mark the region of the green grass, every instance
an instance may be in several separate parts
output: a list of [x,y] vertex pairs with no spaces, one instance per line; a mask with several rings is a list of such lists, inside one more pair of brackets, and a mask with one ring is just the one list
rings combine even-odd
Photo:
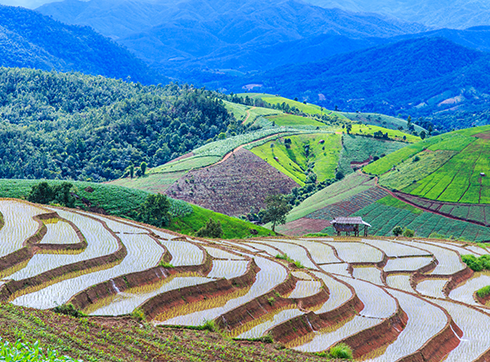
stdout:
[[322,116],[321,115],[337,116],[337,118],[343,120],[348,120],[341,112],[332,111],[316,105],[309,103],[304,103],[290,99],[278,96],[268,94],[260,93],[243,93],[237,95],[243,97],[249,96],[249,98],[256,99],[261,99],[268,103],[272,105],[285,103],[292,107],[296,107],[300,111],[306,114]]
[[[223,230],[223,238],[228,239],[237,239],[258,236],[267,236],[274,233],[272,231],[263,227],[252,224],[243,220],[208,210],[192,204],[193,213],[187,216],[173,219],[171,225],[167,227],[170,230],[189,235],[193,235],[202,227],[206,225],[210,218],[221,223]],[[250,232],[251,228],[257,230],[258,234],[254,235]]]
[[217,155],[195,156],[169,163],[153,168],[148,171],[149,174],[158,173],[182,172],[200,168],[213,164],[219,161],[224,155]]
[[[352,127],[351,134],[368,135],[372,135],[376,132],[381,132],[384,134],[388,133],[388,138],[392,140],[401,141],[405,141],[409,143],[413,143],[421,141],[420,137],[409,134],[404,133],[400,131],[372,125],[357,124],[353,124]],[[406,140],[402,139],[406,136]]]
[[131,188],[137,189],[153,193],[164,193],[170,186],[187,173],[187,171],[180,172],[176,172],[158,173],[148,174],[143,177],[136,177],[132,179],[128,177],[115,180],[107,183],[107,184]]
[[[261,237],[270,234],[270,230],[239,219],[220,214],[182,201],[169,198],[171,204],[172,224],[167,229],[188,235],[192,235],[203,226],[210,218],[221,221],[225,238],[229,239],[251,237],[250,229],[256,229]],[[128,218],[146,199],[148,192],[119,186],[86,182],[70,181],[74,186],[76,194],[88,200],[95,206],[103,209],[109,214]],[[26,199],[32,187],[40,182],[40,180],[0,180],[0,198],[21,198]],[[78,199],[75,206],[85,208],[84,204]],[[47,182],[52,185],[64,182],[49,180]],[[92,188],[93,192],[84,191],[88,187]]]
[[315,120],[311,118],[305,117],[289,114],[283,114],[279,115],[270,116],[266,117],[268,120],[274,122],[276,126],[310,126],[325,127],[325,124]]
[[406,146],[406,144],[402,142],[391,141],[368,137],[344,134],[343,137],[343,146],[340,161],[340,170],[346,175],[352,172],[351,162],[361,162],[368,159],[371,156],[381,157],[383,154],[386,155],[398,150]]
[[[317,174],[318,181],[329,179],[334,177],[341,150],[340,135],[322,133],[318,134],[307,134],[284,137],[278,140],[270,141],[250,150],[255,154],[302,186],[304,186],[310,164],[310,169]],[[285,138],[291,139],[291,143],[290,148],[286,147]],[[305,146],[308,146],[308,156],[305,150]]]
[[261,117],[269,116],[277,114],[283,114],[283,112],[274,109],[259,107],[255,107],[224,101],[225,105],[229,112],[230,112],[234,115],[236,119],[242,122],[246,119],[248,114],[250,114],[245,124],[251,124],[255,123],[258,118]]
[[[360,122],[364,123],[396,130],[401,126],[405,129],[407,128],[407,121],[403,119],[376,113],[358,113],[342,112],[342,114],[352,121]],[[414,124],[415,132],[419,133],[425,129]]]

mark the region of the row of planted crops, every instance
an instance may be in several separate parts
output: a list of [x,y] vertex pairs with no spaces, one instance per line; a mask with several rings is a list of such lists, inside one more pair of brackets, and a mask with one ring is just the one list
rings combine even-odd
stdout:
[[273,238],[238,241],[192,239],[138,223],[85,212],[37,205],[6,199],[0,201],[0,211],[3,221],[0,231],[0,300],[20,306],[42,309],[53,309],[71,304],[75,309],[94,316],[134,315],[157,325],[196,326],[211,322],[228,336],[241,339],[270,338],[290,348],[305,352],[323,352],[342,342],[351,347],[356,359],[374,361],[490,361],[490,301],[475,292],[490,285],[490,273],[486,271],[474,272],[463,263],[461,255],[489,256],[487,249],[476,245],[432,240],[346,239]]

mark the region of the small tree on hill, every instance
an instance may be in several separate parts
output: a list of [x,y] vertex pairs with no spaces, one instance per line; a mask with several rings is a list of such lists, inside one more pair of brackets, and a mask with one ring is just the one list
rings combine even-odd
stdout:
[[220,221],[214,221],[213,219],[209,219],[205,226],[204,226],[197,231],[196,236],[201,237],[206,237],[217,238],[221,237],[223,233],[222,226]]
[[139,221],[159,227],[167,226],[170,223],[171,219],[169,212],[170,207],[170,203],[166,195],[158,194],[154,195],[150,194],[142,205],[137,215]]
[[51,186],[46,182],[44,181],[32,187],[31,191],[28,196],[28,201],[36,203],[44,204],[48,204],[54,201],[55,203],[63,206],[72,207],[74,206],[75,200],[74,196],[72,195],[70,191],[73,185],[71,183],[65,182],[55,186]]
[[143,161],[140,166],[141,174],[142,176],[146,176],[145,175],[147,168],[147,163]]
[[276,224],[285,224],[287,215],[291,209],[291,207],[288,203],[288,200],[282,195],[278,194],[269,196],[265,199],[266,205],[267,205],[262,218],[262,222],[265,223],[272,222],[272,231],[276,232],[275,231]]
[[48,204],[53,198],[53,193],[52,189],[47,182],[43,181],[38,184],[33,186],[28,196],[28,201],[35,203],[46,204]]
[[392,231],[393,235],[398,236],[402,235],[403,231],[403,228],[400,226],[395,226]]

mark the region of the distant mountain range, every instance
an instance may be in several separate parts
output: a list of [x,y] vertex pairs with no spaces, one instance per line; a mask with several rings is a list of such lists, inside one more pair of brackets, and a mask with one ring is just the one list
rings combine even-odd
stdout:
[[182,0],[178,1],[122,0],[94,0],[88,1],[66,0],[62,2],[46,4],[36,10],[68,24],[88,25],[125,46],[155,68],[182,74],[184,69],[215,69],[223,71],[229,69],[244,72],[263,69],[293,62],[319,59],[328,55],[378,44],[378,40],[366,40],[366,38],[384,38],[426,31],[426,27],[418,24],[406,23],[373,14],[356,14],[337,9],[325,9],[292,0],[279,1],[267,0]]
[[303,0],[306,2],[315,5],[327,8],[338,8],[355,12],[369,12],[387,15],[408,22],[417,22],[433,28],[450,28],[463,29],[471,27],[490,24],[490,3],[486,0]]
[[129,76],[132,80],[144,83],[152,83],[158,80],[164,82],[166,78],[159,75],[126,49],[88,27],[66,25],[34,11],[18,7],[0,6],[0,65],[6,67],[25,67],[45,70],[74,71],[95,75],[102,75],[107,77],[127,79]]
[[279,67],[272,70],[228,82],[229,90],[236,90],[248,84],[260,85],[260,92],[276,92],[288,97],[297,97],[332,109],[336,107],[348,111],[379,112],[389,114],[398,114],[427,115],[445,111],[481,110],[487,108],[490,101],[490,54],[470,49],[456,44],[446,39],[437,37],[406,40],[361,51],[333,56],[320,61]]

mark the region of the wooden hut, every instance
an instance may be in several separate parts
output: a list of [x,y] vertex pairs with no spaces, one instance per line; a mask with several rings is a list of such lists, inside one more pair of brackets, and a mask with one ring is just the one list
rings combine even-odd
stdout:
[[363,221],[361,217],[338,217],[331,221],[331,224],[337,232],[337,236],[341,236],[341,232],[345,232],[348,237],[352,231],[356,237],[360,236],[360,229],[363,228],[363,235],[366,237],[368,234],[368,227],[371,227],[371,225]]

